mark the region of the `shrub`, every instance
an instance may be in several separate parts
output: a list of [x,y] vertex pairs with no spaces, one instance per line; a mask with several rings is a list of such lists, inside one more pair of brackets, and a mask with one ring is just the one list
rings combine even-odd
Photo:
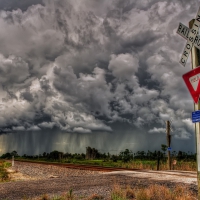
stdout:
[[113,162],[117,162],[118,160],[118,156],[114,155],[112,155],[111,159]]
[[124,191],[119,187],[121,186],[116,185],[115,184],[112,192],[111,195],[111,200],[126,200],[126,195],[125,191]]
[[150,185],[149,187],[145,188],[139,188],[141,189],[136,188],[132,189],[130,187],[126,187],[128,188],[122,190],[120,187],[121,186],[114,186],[114,188],[111,195],[111,200],[128,200],[132,199],[139,200],[192,200],[196,199],[194,196],[187,188],[180,185],[177,186],[173,189],[169,189],[168,187],[160,185]]
[[87,199],[89,200],[100,200],[104,199],[103,196],[96,194],[94,194]]
[[13,165],[9,162],[4,162],[3,164],[3,168],[7,168],[12,166]]
[[49,198],[46,194],[42,196],[41,199],[42,200],[49,200]]
[[6,170],[2,170],[1,169],[0,174],[1,181],[5,181],[9,179],[9,174]]

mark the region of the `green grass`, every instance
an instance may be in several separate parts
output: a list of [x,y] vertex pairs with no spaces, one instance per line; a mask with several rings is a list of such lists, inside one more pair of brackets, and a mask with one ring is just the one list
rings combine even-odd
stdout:
[[12,166],[13,165],[9,162],[5,162],[7,161],[3,162],[3,168],[7,168]]

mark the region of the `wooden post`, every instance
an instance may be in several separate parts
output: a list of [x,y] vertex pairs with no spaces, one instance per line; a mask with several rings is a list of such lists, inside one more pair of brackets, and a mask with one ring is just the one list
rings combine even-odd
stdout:
[[[170,146],[171,141],[170,128],[170,121],[167,121],[166,123],[167,137],[167,144],[169,148]],[[170,154],[170,150],[168,150],[168,169],[171,170],[171,163]]]
[[12,167],[14,167],[14,156],[12,156]]
[[[200,164],[199,166],[200,160],[200,124],[198,121],[196,124],[195,122],[195,127],[196,143],[196,152],[197,170],[197,175],[198,191],[198,200],[200,200]],[[194,45],[191,50],[191,57],[192,69],[194,69],[199,66],[199,51]],[[194,111],[200,110],[200,103],[199,101],[196,105],[194,102]],[[189,28],[191,29],[193,24],[195,20],[194,19],[189,22]]]
[[158,151],[157,160],[157,170],[159,170],[160,158],[160,151]]

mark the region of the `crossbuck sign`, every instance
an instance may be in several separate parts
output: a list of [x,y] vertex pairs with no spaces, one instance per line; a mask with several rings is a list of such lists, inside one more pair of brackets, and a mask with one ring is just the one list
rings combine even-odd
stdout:
[[[181,23],[179,23],[179,27],[178,28],[177,33],[183,37],[184,39],[188,40],[188,36],[190,29],[188,27]],[[195,38],[194,43],[193,43],[196,48],[200,49],[200,35],[197,35]]]
[[200,7],[196,17],[193,25],[191,29],[188,28],[184,25],[180,23],[178,28],[177,33],[184,37],[186,40],[187,38],[187,42],[186,44],[180,60],[179,62],[185,67],[188,57],[193,46],[194,45],[198,48],[200,49],[200,35],[199,37],[198,32],[200,24]]

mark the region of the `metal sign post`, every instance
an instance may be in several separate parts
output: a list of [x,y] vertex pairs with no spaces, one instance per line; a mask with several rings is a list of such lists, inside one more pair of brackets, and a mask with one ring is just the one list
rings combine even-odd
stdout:
[[[180,60],[180,63],[184,66],[185,66],[187,59],[191,51],[191,55],[192,69],[194,69],[198,67],[200,63],[199,55],[200,43],[200,39],[199,41],[200,36],[198,35],[200,23],[200,7],[198,11],[198,12],[195,19],[194,19],[189,22],[189,29],[185,26],[183,24],[179,24],[179,26],[177,32],[180,35],[186,39],[187,39],[187,43],[186,44]],[[198,123],[195,123],[196,145],[196,149],[197,155],[196,160],[197,158],[197,172],[198,192],[198,200],[200,200],[200,122],[196,122]],[[194,111],[196,111],[200,110],[200,103],[199,101],[196,103],[194,103]]]
[[[200,122],[196,122],[198,123],[195,123],[195,127],[196,141],[196,150],[197,154],[196,158],[197,162],[197,174],[198,190],[198,200],[200,200]],[[191,51],[191,55],[192,69],[194,69],[199,66],[198,52],[199,50],[195,47],[193,46],[192,50]],[[200,110],[200,103],[199,101],[196,105],[194,102],[194,111],[196,111]],[[195,20],[194,19],[189,22],[189,28],[191,28]]]

